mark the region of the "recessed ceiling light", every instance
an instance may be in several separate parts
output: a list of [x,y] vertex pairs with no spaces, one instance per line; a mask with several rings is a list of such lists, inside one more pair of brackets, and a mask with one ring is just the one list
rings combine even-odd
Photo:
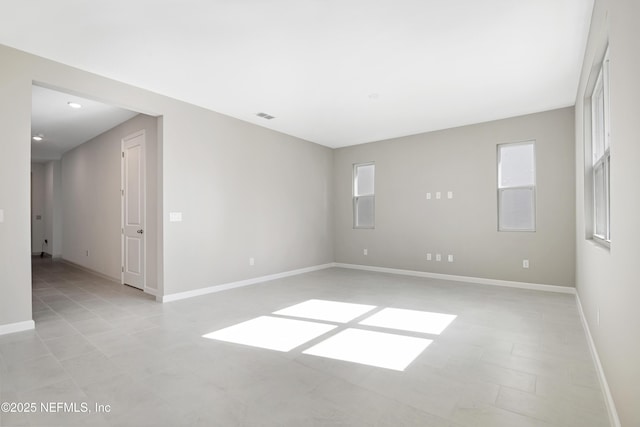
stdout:
[[78,109],[82,108],[82,105],[78,103],[74,102],[68,102],[69,107],[76,109]]
[[43,140],[43,136],[39,135],[35,135],[37,136],[33,136],[32,138],[34,141],[38,141],[38,142]]

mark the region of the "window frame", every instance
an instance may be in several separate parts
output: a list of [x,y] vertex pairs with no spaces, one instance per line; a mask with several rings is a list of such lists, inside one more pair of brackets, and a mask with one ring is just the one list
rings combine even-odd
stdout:
[[[497,228],[498,232],[536,232],[537,228],[537,217],[536,213],[537,209],[537,160],[536,139],[530,139],[522,141],[497,144],[496,150],[497,162],[496,166],[497,188]],[[533,149],[533,184],[529,185],[509,186],[502,186],[501,181],[501,147],[508,146],[515,146],[518,145],[532,145]],[[502,226],[501,215],[501,206],[502,194],[507,190],[526,190],[528,189],[532,190],[532,228],[506,228]]]
[[[353,229],[375,229],[375,164],[374,160],[369,162],[359,163],[353,163],[352,174],[352,195],[353,217]],[[358,167],[373,166],[373,192],[370,194],[356,194],[356,190],[358,173]],[[358,203],[362,199],[372,200],[372,226],[365,225],[365,226],[358,224]]]
[[[611,240],[610,207],[610,177],[611,161],[610,96],[609,71],[609,50],[607,46],[600,66],[595,83],[589,98],[591,114],[591,140],[589,170],[591,182],[592,213],[592,226],[591,238],[595,241],[610,248]],[[598,187],[598,183],[596,179],[596,171],[602,167],[603,177],[604,205],[603,209],[605,229],[603,234],[598,234],[598,198],[596,194]],[[602,153],[597,153],[601,137]],[[602,99],[602,110],[599,115],[599,104]],[[598,128],[602,127],[601,133]]]

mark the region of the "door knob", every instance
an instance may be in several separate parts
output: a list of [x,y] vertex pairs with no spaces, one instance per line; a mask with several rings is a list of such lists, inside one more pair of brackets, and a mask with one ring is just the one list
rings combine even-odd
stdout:
[[143,234],[143,230],[141,229],[136,231],[138,232],[136,233],[140,234]]

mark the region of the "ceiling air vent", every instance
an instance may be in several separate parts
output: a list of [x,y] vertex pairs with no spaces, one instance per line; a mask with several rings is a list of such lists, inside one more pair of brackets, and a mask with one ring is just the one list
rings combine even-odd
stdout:
[[274,119],[276,117],[263,112],[262,112],[255,114],[258,116],[264,118],[268,120]]

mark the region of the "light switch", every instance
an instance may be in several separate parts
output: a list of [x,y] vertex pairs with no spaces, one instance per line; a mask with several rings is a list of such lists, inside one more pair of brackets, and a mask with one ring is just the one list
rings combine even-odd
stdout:
[[436,192],[436,199],[441,199],[441,192]]
[[429,192],[427,193],[426,194],[426,198],[427,200],[431,200],[432,196],[430,192]]
[[432,259],[432,255],[431,253],[427,253],[426,259],[428,260],[426,261],[431,261]]
[[442,258],[441,259],[441,254],[436,254],[436,261],[440,262]]
[[453,199],[453,192],[451,191],[450,190],[447,194],[447,198],[449,199]]
[[169,218],[170,222],[181,222],[182,220],[182,212],[170,212]]
[[454,259],[453,255],[449,254],[448,257],[448,262],[450,262],[450,263],[454,261]]

